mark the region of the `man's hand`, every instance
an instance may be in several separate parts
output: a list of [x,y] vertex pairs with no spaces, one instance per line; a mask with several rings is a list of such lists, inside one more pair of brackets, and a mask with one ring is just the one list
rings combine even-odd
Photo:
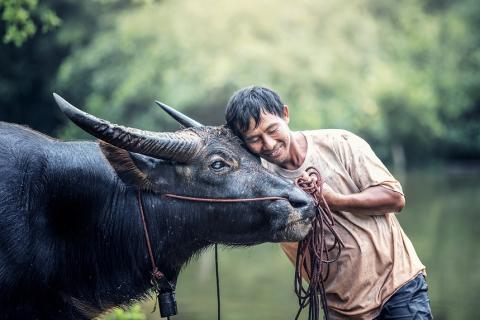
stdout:
[[[322,194],[325,200],[332,210],[332,205],[336,204],[338,199],[341,195],[333,190],[332,188],[325,183],[324,183],[322,187]],[[316,184],[317,182],[317,177],[314,175],[310,176],[307,172],[303,172],[302,177],[303,180],[307,183],[311,183]],[[319,193],[318,196],[320,196]]]

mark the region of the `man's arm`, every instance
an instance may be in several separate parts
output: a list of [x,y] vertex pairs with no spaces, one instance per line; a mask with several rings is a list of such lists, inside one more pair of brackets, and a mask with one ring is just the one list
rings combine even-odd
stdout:
[[400,212],[403,208],[405,204],[405,197],[400,193],[381,186],[381,185],[369,187],[359,193],[346,195],[338,193],[332,190],[328,185],[324,184],[323,189],[323,195],[331,210],[336,211],[344,211],[361,214],[376,215],[382,215],[391,212]]

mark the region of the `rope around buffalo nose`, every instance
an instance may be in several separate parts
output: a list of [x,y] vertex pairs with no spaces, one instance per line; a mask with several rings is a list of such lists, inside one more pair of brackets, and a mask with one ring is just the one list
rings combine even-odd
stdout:
[[[315,217],[312,223],[312,228],[308,235],[298,244],[295,270],[294,289],[298,298],[299,308],[295,318],[297,320],[303,310],[308,306],[308,320],[318,320],[320,315],[319,312],[319,303],[321,303],[325,318],[329,320],[329,314],[324,284],[329,274],[329,265],[337,260],[344,245],[340,238],[334,229],[335,223],[330,209],[323,196],[323,181],[319,172],[313,166],[306,169],[308,177],[300,177],[295,180],[295,184],[313,197],[316,209]],[[325,240],[326,231],[333,235],[334,241],[332,245],[328,246]],[[309,284],[305,288],[302,278],[305,272],[309,280]],[[336,248],[336,257],[330,258],[328,254]]]

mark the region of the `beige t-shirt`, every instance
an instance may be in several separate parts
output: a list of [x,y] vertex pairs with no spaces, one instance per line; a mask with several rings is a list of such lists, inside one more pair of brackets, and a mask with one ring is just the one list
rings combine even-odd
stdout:
[[[330,265],[330,273],[325,284],[328,305],[332,319],[372,319],[378,315],[383,304],[397,289],[420,273],[425,271],[425,267],[419,259],[412,244],[403,231],[394,213],[381,215],[356,214],[343,211],[335,211],[336,230],[345,245],[338,260]],[[334,191],[344,194],[358,193],[369,187],[380,185],[396,192],[403,193],[400,183],[394,178],[363,139],[345,130],[327,129],[323,130],[304,131],[308,145],[305,161],[297,170],[287,170],[261,159],[264,167],[292,181],[301,175],[308,167],[313,166],[319,171],[325,181]],[[282,243],[282,248],[293,263],[295,262],[297,243]],[[327,244],[332,245],[332,237],[326,236]]]

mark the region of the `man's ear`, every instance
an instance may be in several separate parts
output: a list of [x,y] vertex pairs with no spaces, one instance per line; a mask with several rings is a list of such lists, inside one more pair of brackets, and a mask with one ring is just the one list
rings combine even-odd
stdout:
[[[168,183],[165,179],[159,179],[158,173],[154,172],[161,170],[160,166],[165,166],[165,161],[139,154],[130,152],[102,141],[99,142],[101,151],[109,163],[123,182],[128,185],[137,187],[142,190],[157,192],[163,192]],[[174,170],[163,170],[167,174]]]
[[289,112],[288,105],[284,105],[283,112],[283,118],[284,120],[288,125],[289,121]]

